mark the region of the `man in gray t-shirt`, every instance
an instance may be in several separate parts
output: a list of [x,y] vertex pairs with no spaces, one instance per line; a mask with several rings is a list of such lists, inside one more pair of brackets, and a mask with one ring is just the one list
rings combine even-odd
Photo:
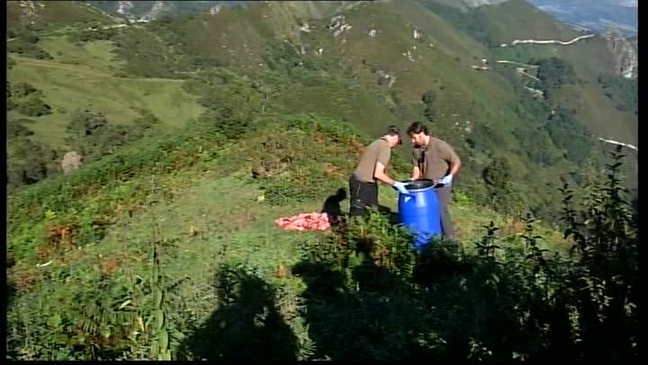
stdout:
[[398,128],[392,126],[388,129],[387,133],[377,140],[368,145],[363,152],[357,165],[349,180],[350,198],[350,210],[349,214],[351,217],[365,214],[368,208],[378,206],[378,189],[377,182],[379,181],[392,186],[402,193],[407,193],[404,183],[396,181],[389,177],[385,171],[391,157],[391,149],[403,143]]
[[448,208],[451,197],[452,181],[461,168],[461,160],[452,147],[446,142],[430,135],[426,126],[419,122],[415,122],[408,128],[407,133],[411,139],[414,146],[412,153],[412,163],[413,167],[411,179],[417,179],[422,178],[432,180],[436,183],[440,183],[444,185],[443,187],[436,189],[439,201],[442,227],[444,236],[456,241],[456,236],[455,231]]

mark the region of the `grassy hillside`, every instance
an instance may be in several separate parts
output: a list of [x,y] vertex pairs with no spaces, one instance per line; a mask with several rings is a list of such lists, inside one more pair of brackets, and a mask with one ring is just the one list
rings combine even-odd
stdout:
[[[314,116],[296,115],[264,123],[252,140],[229,142],[211,133],[196,134],[194,128],[147,143],[84,167],[74,173],[19,190],[9,199],[9,279],[12,290],[8,315],[8,357],[15,359],[284,359],[415,359],[423,356],[450,360],[472,355],[484,359],[509,358],[511,350],[526,345],[520,356],[532,359],[551,353],[530,348],[536,340],[549,347],[567,346],[559,333],[521,337],[512,340],[496,340],[507,334],[531,330],[517,321],[561,320],[560,307],[550,304],[555,300],[574,300],[566,287],[554,292],[565,297],[539,291],[548,284],[541,284],[524,256],[543,257],[540,248],[567,249],[561,235],[542,229],[530,232],[523,222],[505,224],[494,213],[475,206],[458,194],[452,210],[467,251],[464,255],[436,250],[414,262],[406,247],[409,241],[380,217],[353,229],[347,239],[339,233],[283,232],[272,223],[277,217],[321,209],[323,199],[344,184],[344,175],[334,173],[321,180],[314,173],[322,162],[340,166],[354,158],[356,142],[362,141],[348,125]],[[566,259],[545,254],[539,270],[552,274],[551,289],[580,274]],[[295,158],[286,171],[270,171],[261,180],[252,178],[250,171],[260,159],[270,168],[273,159]],[[478,227],[494,220],[505,225],[481,239]],[[335,344],[336,337],[363,338],[363,347]],[[600,352],[571,347],[575,357],[603,356]],[[496,326],[474,314],[487,309],[498,318]],[[396,193],[382,188],[381,201],[392,206]],[[578,330],[588,343],[597,343],[597,332]],[[426,339],[413,344],[405,334],[413,329]],[[369,239],[375,240],[375,247],[362,257],[362,244]],[[308,155],[294,155],[296,145],[309,145]],[[470,341],[477,341],[490,352],[471,351]],[[255,352],[236,350],[244,340]],[[630,357],[622,342],[614,350]],[[542,310],[556,311],[555,315],[543,320]],[[502,269],[490,267],[495,259]],[[526,299],[528,289],[535,297]]]
[[[46,2],[48,27],[28,23],[12,3],[14,37],[8,43],[8,115],[7,358],[14,360],[432,360],[585,360],[632,361],[637,355],[637,212],[620,185],[619,154],[607,157],[609,175],[587,166],[589,135],[575,127],[572,112],[538,102],[524,86],[544,88],[563,105],[568,91],[581,85],[574,69],[557,59],[540,59],[533,75],[543,80],[526,84],[510,68],[486,73],[470,67],[494,56],[491,50],[416,2],[351,3],[337,29],[326,13],[332,9],[310,3],[258,2],[248,9],[223,9],[219,14],[172,17],[138,26],[87,29],[92,11],[69,2]],[[465,165],[455,185],[451,210],[461,242],[457,245],[441,241],[416,254],[411,249],[411,234],[397,224],[397,192],[381,186],[381,208],[366,221],[341,223],[324,232],[286,232],[273,223],[279,217],[331,208],[331,196],[347,185],[347,178],[364,146],[392,123],[405,127],[413,120],[427,120],[434,134],[454,144]],[[396,149],[389,171],[397,180],[409,177],[408,145]],[[83,156],[81,167],[62,173],[62,154],[74,150]],[[626,100],[633,87],[602,78],[608,90],[623,90]],[[58,12],[72,7],[82,14],[71,19]],[[563,177],[575,191],[561,190]],[[341,200],[339,209],[346,211],[349,199]]]
[[[405,262],[396,260],[383,279],[367,279],[365,268],[351,252],[349,269],[328,268],[349,247],[336,245],[336,234],[282,232],[272,223],[277,217],[321,209],[322,201],[344,184],[345,176],[323,168],[320,164],[340,167],[356,158],[358,138],[347,124],[312,116],[296,115],[266,121],[255,130],[257,137],[241,142],[228,142],[223,138],[194,128],[126,150],[63,177],[18,190],[9,200],[9,280],[16,293],[10,299],[8,334],[9,357],[25,359],[152,359],[215,358],[346,359],[358,357],[353,347],[333,345],[331,334],[349,336],[359,331],[368,337],[360,355],[366,359],[431,357],[453,359],[470,354],[484,358],[503,358],[511,347],[525,346],[523,356],[557,356],[531,350],[532,340],[523,340],[518,344],[487,340],[507,331],[523,331],[512,325],[503,326],[501,314],[496,327],[466,311],[465,323],[452,318],[453,307],[464,308],[494,295],[473,290],[472,286],[494,285],[481,270],[461,269],[445,280],[458,283],[446,288],[435,281],[401,285],[427,285],[440,303],[433,317],[425,320],[401,317],[397,304],[424,310],[427,299],[400,292],[405,289],[392,281],[407,280]],[[525,233],[524,223],[504,223],[493,213],[475,206],[458,194],[452,211],[468,253],[453,260],[454,254],[431,252],[434,270],[423,276],[445,275],[438,265],[484,265],[496,257],[505,272],[482,267],[503,282],[491,290],[506,290],[507,296],[524,295],[523,285],[532,285],[534,275],[520,255],[534,252],[534,245],[562,250],[568,247],[560,235],[542,229]],[[379,240],[396,254],[409,255],[403,245],[409,242],[380,217],[353,231]],[[312,280],[335,280],[333,274],[343,275],[350,269],[355,274],[347,277],[358,296],[339,302],[326,286]],[[251,171],[259,162],[268,167],[300,145],[309,145],[308,155],[294,155],[293,164],[281,170],[270,170],[260,179],[253,179]],[[403,338],[403,344],[384,335],[410,329],[417,323],[427,340],[416,345]],[[469,338],[484,331],[483,346],[496,349],[491,355],[469,352]],[[494,220],[500,222],[502,230],[479,241],[479,226]],[[517,322],[518,314],[501,298],[493,310],[508,314],[507,321]],[[546,271],[567,265],[567,261],[547,255]],[[344,325],[325,313],[353,316],[360,322]],[[393,207],[395,192],[382,188],[382,201]],[[456,292],[460,280],[469,280],[464,300]],[[270,311],[255,331],[252,321],[261,311]],[[365,327],[379,318],[388,331]],[[393,318],[366,311],[372,308],[392,313]],[[273,353],[256,347],[271,340]],[[483,329],[471,329],[475,320],[483,321]],[[349,245],[362,244],[362,238],[350,238]],[[523,303],[519,315],[536,302]],[[389,292],[373,285],[386,285],[395,291]],[[497,242],[506,250],[499,252],[492,247]],[[417,261],[419,270],[427,270],[425,262]],[[381,257],[379,246],[369,253]],[[408,354],[395,349],[407,345]],[[556,284],[566,280],[564,270]],[[519,286],[520,294],[507,291]],[[518,307],[523,297],[513,297]],[[245,338],[245,351],[238,348]]]
[[97,9],[79,1],[65,1],[54,4],[44,1],[8,1],[6,5],[7,9],[8,33],[15,32],[25,28],[36,30],[50,31],[55,30],[61,27],[74,27],[80,29],[90,26],[100,24],[104,25],[115,24],[114,20],[107,16]]
[[[502,75],[471,70],[472,65],[481,63],[485,49],[455,30],[443,20],[412,2],[404,3],[371,4],[365,3],[344,13],[344,22],[353,28],[336,33],[336,29],[327,29],[331,19],[309,20],[310,32],[298,31],[301,23],[284,15],[290,14],[282,4],[257,4],[247,11],[239,9],[225,9],[215,17],[189,19],[187,24],[179,18],[173,23],[155,28],[158,36],[178,38],[178,34],[185,34],[182,54],[209,59],[219,64],[244,67],[245,71],[263,73],[254,77],[266,77],[268,69],[283,74],[299,83],[297,87],[282,89],[289,106],[319,112],[349,121],[372,133],[380,131],[390,122],[405,125],[407,120],[420,118],[425,107],[421,102],[423,93],[430,91],[435,97],[433,121],[437,135],[448,140],[458,148],[467,161],[466,168],[472,170],[462,176],[477,178],[493,154],[504,153],[518,169],[513,175],[538,181],[537,169],[524,161],[526,150],[512,134],[512,129],[535,129],[538,121],[526,118],[517,108],[518,96],[513,83]],[[562,164],[546,174],[556,176],[575,168]],[[213,27],[214,32],[199,32],[194,36],[187,36],[195,27]],[[415,24],[422,25],[418,29],[402,17],[418,14]],[[260,58],[258,52],[268,50],[268,42],[263,40],[273,39],[270,53]],[[220,34],[219,39],[200,40],[208,34]],[[367,91],[379,97],[374,99],[361,95]],[[235,38],[251,32],[255,34],[242,40]],[[414,30],[421,31],[422,37],[414,39]],[[470,189],[479,191],[481,184],[475,183]],[[546,170],[553,162],[543,162]],[[287,41],[276,42],[285,35]]]
[[[37,60],[15,57],[17,64],[9,74],[9,82],[16,83],[25,82],[39,87],[44,93],[44,101],[51,106],[54,112],[48,115],[35,118],[36,123],[31,125],[35,133],[34,137],[55,147],[65,146],[66,126],[74,112],[84,108],[103,112],[113,122],[119,124],[128,124],[139,116],[138,110],[143,109],[151,110],[162,122],[163,127],[170,128],[181,126],[198,116],[203,110],[196,102],[196,97],[188,94],[182,90],[182,80],[118,78],[108,73],[110,66],[104,62],[101,46],[91,43],[86,51],[65,52],[60,61],[56,58],[51,61]],[[58,42],[63,44],[69,48],[74,48],[63,41]],[[81,55],[89,57],[87,64]]]
[[489,20],[488,32],[491,34],[491,39],[494,45],[498,45],[502,43],[509,43],[512,36],[516,39],[551,39],[570,40],[582,34],[570,27],[561,23],[554,18],[527,2],[523,0],[508,1],[492,6],[486,6],[475,9]]

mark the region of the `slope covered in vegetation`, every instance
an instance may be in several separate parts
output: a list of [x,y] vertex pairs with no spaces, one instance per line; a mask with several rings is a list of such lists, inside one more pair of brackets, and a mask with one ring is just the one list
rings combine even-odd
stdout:
[[[219,14],[166,18],[141,26],[103,28],[95,23],[76,26],[62,18],[58,27],[10,26],[29,45],[27,53],[9,50],[11,64],[7,93],[9,110],[8,175],[12,190],[8,204],[8,273],[7,350],[10,359],[272,359],[281,360],[410,359],[565,359],[625,361],[636,357],[638,329],[636,309],[636,219],[621,187],[618,156],[613,158],[606,179],[599,169],[583,169],[588,156],[572,145],[555,145],[557,132],[573,133],[568,121],[549,128],[531,98],[525,99],[521,86],[505,74],[473,72],[469,67],[490,52],[434,14],[411,3],[368,4],[347,9],[337,27],[326,19],[296,19],[296,11],[283,3],[267,2],[248,8],[223,9]],[[324,233],[280,231],[273,222],[277,217],[322,209],[322,202],[344,185],[362,146],[392,122],[404,127],[413,119],[431,119],[434,133],[454,144],[467,163],[455,190],[452,212],[462,244],[456,247],[441,243],[418,255],[410,251],[408,234],[387,219],[395,212],[396,192],[382,188],[382,213],[359,225],[341,226]],[[85,157],[81,168],[62,174],[59,167],[62,153],[76,151]],[[398,179],[408,177],[407,148],[399,148],[390,168]],[[557,192],[561,176],[582,182],[574,194]],[[58,2],[46,3],[49,14],[55,14]],[[544,222],[525,216],[530,207]],[[548,73],[557,61],[546,59]],[[608,333],[626,333],[609,341]],[[342,23],[353,27],[337,34]],[[542,149],[531,147],[543,137]]]
[[539,66],[540,61],[554,57],[559,58],[573,73],[573,81],[561,88],[555,88],[558,94],[556,98],[549,97],[550,104],[561,105],[565,108],[572,109],[577,121],[599,137],[625,141],[633,145],[637,138],[637,119],[634,110],[621,107],[612,99],[606,96],[604,83],[600,81],[600,77],[613,79],[629,84],[636,83],[636,80],[624,80],[615,67],[615,52],[610,48],[608,40],[602,35],[586,38],[569,45],[511,44],[516,40],[533,40],[540,41],[555,40],[566,42],[590,34],[577,31],[544,13],[524,0],[511,0],[492,6],[483,6],[464,13],[445,5],[440,0],[426,0],[422,2],[431,9],[444,16],[453,24],[485,45],[492,51],[496,59],[512,61]]
[[[10,221],[8,281],[16,292],[10,298],[7,333],[10,358],[33,359],[335,359],[403,359],[430,358],[457,360],[468,357],[486,359],[617,358],[630,359],[636,352],[636,234],[626,203],[620,200],[615,172],[605,186],[592,186],[591,205],[582,211],[583,216],[565,211],[573,237],[568,242],[528,221],[497,227],[487,222],[497,219],[493,213],[458,200],[452,208],[466,252],[440,243],[416,258],[410,251],[410,237],[378,214],[365,224],[325,233],[285,233],[272,225],[277,216],[320,209],[321,200],[344,184],[344,176],[333,169],[354,160],[358,141],[351,128],[331,120],[299,115],[259,123],[258,136],[246,141],[227,142],[219,133],[179,134],[86,166],[63,178],[37,184],[14,194],[9,203]],[[464,228],[486,226],[482,238]],[[607,335],[612,331],[625,334],[612,343]],[[250,170],[263,167],[265,174],[255,179]],[[383,202],[395,198],[394,192],[384,191]],[[575,256],[560,253],[574,244]],[[293,159],[282,171],[280,160]]]
[[[390,123],[405,127],[412,119],[432,120],[435,134],[451,142],[467,162],[460,183],[480,203],[491,202],[490,192],[483,183],[482,171],[498,159],[506,159],[510,170],[512,206],[531,207],[536,215],[548,221],[558,209],[558,199],[533,191],[557,189],[561,175],[577,183],[582,181],[583,165],[596,149],[595,136],[573,116],[573,111],[563,99],[554,107],[536,99],[525,87],[533,87],[505,69],[501,73],[473,71],[471,67],[489,57],[489,50],[456,29],[442,18],[411,1],[372,4],[361,3],[343,12],[344,18],[309,19],[296,17],[306,11],[293,9],[300,3],[259,3],[247,8],[222,9],[218,14],[164,18],[146,25],[96,30],[70,31],[63,37],[45,32],[35,44],[54,56],[52,60],[42,60],[39,67],[65,74],[59,63],[94,63],[93,67],[120,77],[91,91],[92,84],[76,90],[84,93],[85,108],[107,115],[110,123],[129,123],[144,109],[156,116],[164,126],[181,125],[200,111],[189,97],[176,90],[179,84],[161,80],[160,84],[122,80],[123,76],[180,80],[207,76],[211,69],[225,68],[266,85],[261,108],[271,104],[288,112],[316,112],[349,122],[368,133],[377,134]],[[37,136],[40,125],[51,145],[65,138],[65,122],[75,110],[70,106],[52,99],[53,115],[39,117],[42,121],[31,125]],[[556,67],[546,67],[547,84],[561,93],[580,79],[570,74],[572,68],[561,60]],[[80,61],[79,57],[84,48],[95,50],[94,44],[113,44],[114,60],[98,54],[94,60]],[[126,98],[131,108],[119,109],[102,99],[103,88],[110,85]],[[35,76],[21,77],[21,65],[10,73],[10,80],[34,82],[37,89],[46,89],[46,99],[55,97],[54,87],[38,81]],[[165,83],[169,92],[151,94],[147,91]],[[52,145],[60,156],[67,146]]]

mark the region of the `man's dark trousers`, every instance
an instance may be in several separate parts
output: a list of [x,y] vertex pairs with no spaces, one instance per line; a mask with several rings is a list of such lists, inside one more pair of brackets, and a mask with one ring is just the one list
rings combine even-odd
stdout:
[[371,183],[359,181],[353,174],[349,180],[350,204],[349,217],[361,216],[367,214],[370,208],[378,206],[378,187],[376,182]]
[[449,211],[448,207],[451,199],[451,194],[452,186],[444,186],[436,189],[437,195],[439,201],[439,205],[443,235],[447,238],[452,240],[456,240],[456,236],[454,227]]

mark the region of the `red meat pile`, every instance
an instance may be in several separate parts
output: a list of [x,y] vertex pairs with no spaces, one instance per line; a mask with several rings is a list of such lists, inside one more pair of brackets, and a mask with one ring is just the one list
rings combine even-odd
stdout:
[[311,230],[316,230],[323,231],[328,229],[332,226],[327,213],[303,213],[293,216],[280,218],[275,220],[276,224],[286,230],[300,231]]

